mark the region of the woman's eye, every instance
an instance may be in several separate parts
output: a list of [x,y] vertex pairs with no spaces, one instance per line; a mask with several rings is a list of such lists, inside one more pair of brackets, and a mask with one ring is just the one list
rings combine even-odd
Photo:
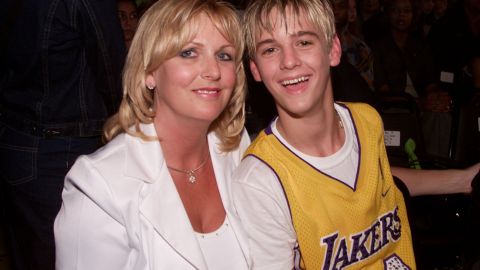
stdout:
[[189,49],[181,51],[179,55],[184,58],[191,58],[195,56],[196,54],[194,49]]
[[232,55],[228,53],[223,52],[218,54],[218,58],[222,61],[231,61],[233,59]]

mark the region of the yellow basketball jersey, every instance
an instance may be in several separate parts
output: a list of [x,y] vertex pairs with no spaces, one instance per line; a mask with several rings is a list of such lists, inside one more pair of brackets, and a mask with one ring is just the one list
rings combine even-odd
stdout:
[[296,155],[278,140],[269,129],[262,131],[245,154],[255,156],[270,166],[277,176],[284,190],[290,209],[293,224],[297,235],[302,264],[302,268],[311,269],[416,269],[408,219],[402,194],[395,185],[389,167],[384,144],[382,122],[377,112],[370,106],[363,104],[346,103],[355,127],[359,148],[359,163],[355,185],[351,187],[337,179],[318,170]]

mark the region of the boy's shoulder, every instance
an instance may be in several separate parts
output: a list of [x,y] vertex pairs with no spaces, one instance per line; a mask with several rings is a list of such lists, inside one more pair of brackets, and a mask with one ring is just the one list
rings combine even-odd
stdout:
[[259,133],[258,135],[249,146],[246,151],[245,150],[244,156],[250,155],[257,151],[261,151],[261,149],[266,149],[270,148],[271,140],[276,138],[273,134],[273,133],[270,126],[268,126],[260,132]]
[[366,103],[358,102],[336,102],[336,104],[340,105],[340,106],[348,108],[350,110],[356,111],[357,112],[369,114],[378,112],[372,107],[372,106]]
[[337,104],[348,109],[353,121],[357,124],[359,121],[367,123],[367,125],[378,125],[382,123],[380,115],[375,108],[370,105],[365,103],[349,102],[338,102]]

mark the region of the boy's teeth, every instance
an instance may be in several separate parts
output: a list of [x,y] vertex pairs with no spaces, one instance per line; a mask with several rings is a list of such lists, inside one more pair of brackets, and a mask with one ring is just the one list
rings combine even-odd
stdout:
[[302,76],[302,77],[290,80],[286,80],[282,82],[282,85],[285,86],[293,84],[295,84],[309,80],[308,79],[308,77]]

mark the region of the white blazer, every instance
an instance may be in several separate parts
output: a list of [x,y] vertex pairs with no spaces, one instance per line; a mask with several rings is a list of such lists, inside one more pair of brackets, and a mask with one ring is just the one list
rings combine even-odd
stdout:
[[[66,177],[62,196],[63,203],[54,223],[56,250],[56,269],[67,270],[83,269],[88,270],[119,270],[124,269],[153,270],[208,269],[184,207],[165,163],[159,141],[145,141],[127,134],[122,134],[91,155],[80,156]],[[237,217],[233,212],[230,197],[230,188],[232,172],[238,165],[244,151],[250,142],[245,130],[238,150],[227,153],[220,152],[218,148],[219,140],[213,132],[208,135],[209,148],[215,174],[223,204],[248,265],[251,265],[247,246],[246,237]],[[140,126],[147,135],[156,135],[153,124]]]

